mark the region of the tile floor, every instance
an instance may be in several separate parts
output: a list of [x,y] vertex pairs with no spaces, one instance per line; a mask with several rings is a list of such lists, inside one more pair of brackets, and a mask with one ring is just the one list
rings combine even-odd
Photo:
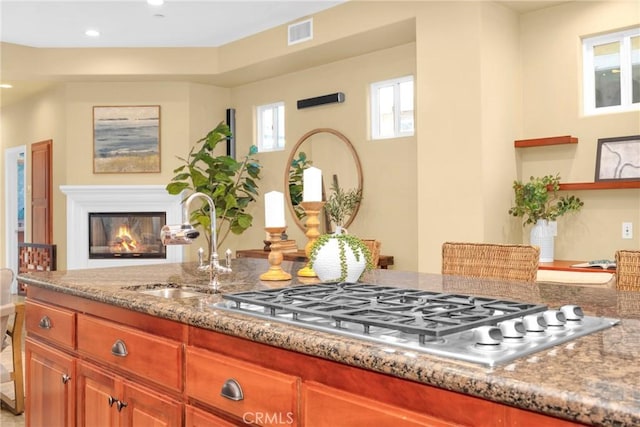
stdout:
[[[24,413],[18,416],[15,415],[7,409],[3,408],[0,411],[0,426],[5,427],[24,427],[25,423],[25,417]],[[10,369],[12,366],[12,357],[11,344],[1,352],[0,361],[2,364]],[[12,382],[0,384],[1,392],[12,398],[14,394]],[[24,367],[24,351],[23,353],[23,369]]]

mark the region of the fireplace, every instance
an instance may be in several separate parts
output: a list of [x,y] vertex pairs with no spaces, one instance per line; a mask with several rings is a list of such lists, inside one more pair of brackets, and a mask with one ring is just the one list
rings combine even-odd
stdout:
[[[169,195],[164,185],[92,185],[70,186],[60,186],[60,190],[66,195],[67,201],[66,213],[67,219],[67,231],[66,270],[89,268],[114,267],[182,262],[184,258],[184,248],[180,246],[173,246],[158,248],[154,240],[160,238],[160,228],[165,224],[178,224],[182,222],[182,195]],[[122,242],[127,242],[132,239],[147,246],[144,256],[141,250],[130,252],[108,253],[109,239],[102,228],[118,228],[119,224],[127,223],[130,227],[142,218],[138,215],[158,217],[159,219],[149,220],[137,230],[135,225],[130,237],[121,237]],[[98,216],[96,227],[91,226],[90,213],[110,215],[118,218],[105,225],[105,218]],[[157,254],[160,250],[165,252],[161,255]]]
[[97,213],[89,212],[89,259],[96,259],[120,257],[155,258],[166,258],[165,248],[160,239],[160,230],[166,222],[166,212],[151,212]]

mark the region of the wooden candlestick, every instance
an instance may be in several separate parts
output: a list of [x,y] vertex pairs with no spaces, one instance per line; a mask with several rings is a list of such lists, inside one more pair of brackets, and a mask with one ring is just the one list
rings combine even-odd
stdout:
[[[319,218],[319,214],[326,202],[321,201],[317,202],[306,202],[304,201],[299,204],[303,207],[307,218],[306,221],[306,230],[305,235],[307,236],[308,240],[305,246],[305,253],[308,260],[310,257],[311,249],[314,243],[320,234],[318,228],[320,224]],[[314,272],[309,263],[307,265],[298,271],[297,275],[303,277],[317,277],[316,273]]]
[[281,266],[283,258],[282,252],[280,250],[281,235],[286,229],[286,227],[266,227],[265,230],[270,233],[271,247],[270,245],[271,250],[268,257],[268,261],[270,265],[269,270],[261,275],[260,276],[260,280],[271,281],[276,281],[289,280],[292,278],[291,274],[284,271]]

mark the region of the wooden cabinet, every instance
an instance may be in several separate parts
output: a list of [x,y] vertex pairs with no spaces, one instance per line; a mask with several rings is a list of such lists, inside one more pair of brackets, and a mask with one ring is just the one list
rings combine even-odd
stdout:
[[273,425],[299,425],[297,414],[298,393],[300,380],[294,376],[288,375],[253,364],[243,362],[205,350],[188,347],[186,353],[186,370],[185,389],[187,396],[232,415],[244,423],[268,426]]
[[185,412],[185,427],[236,427],[236,424],[230,422],[190,405],[186,405]]
[[367,427],[372,426],[387,427],[417,427],[421,426],[440,427],[458,426],[459,424],[451,423],[386,404],[314,382],[305,382],[302,386],[302,409],[303,425],[318,427],[331,427],[343,425],[353,427]]
[[164,396],[160,393],[136,384],[86,362],[82,361],[78,365],[77,422],[78,427],[117,427],[136,426],[169,427],[182,425],[182,405],[179,401]]
[[26,425],[37,426],[71,427],[75,425],[75,404],[76,400],[75,389],[76,378],[75,359],[64,352],[50,348],[39,343],[31,338],[27,338],[25,345],[26,375],[28,379],[26,383]]

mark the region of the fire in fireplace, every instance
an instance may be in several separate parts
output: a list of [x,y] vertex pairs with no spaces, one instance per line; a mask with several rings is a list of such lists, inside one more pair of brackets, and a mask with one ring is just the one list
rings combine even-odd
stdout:
[[166,212],[134,212],[128,213],[112,212],[110,213],[89,213],[89,259],[99,259],[119,257],[152,258],[166,258],[166,250],[160,239],[160,232],[162,227],[166,222]]

